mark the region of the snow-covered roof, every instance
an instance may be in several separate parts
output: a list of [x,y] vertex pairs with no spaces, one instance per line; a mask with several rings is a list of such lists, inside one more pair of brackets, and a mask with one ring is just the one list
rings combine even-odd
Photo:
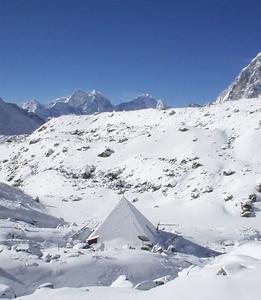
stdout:
[[119,244],[140,245],[141,241],[137,236],[144,236],[148,238],[151,242],[156,242],[157,238],[157,233],[156,229],[153,224],[124,197],[122,197],[118,204],[112,211],[102,224],[91,234],[88,240],[93,238],[99,236],[99,241],[104,242],[111,242],[115,244]]

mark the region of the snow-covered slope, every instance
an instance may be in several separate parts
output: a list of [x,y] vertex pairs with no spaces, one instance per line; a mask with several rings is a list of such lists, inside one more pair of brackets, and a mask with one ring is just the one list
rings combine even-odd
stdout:
[[244,98],[256,98],[261,97],[261,51],[250,63],[250,64],[243,69],[232,84],[224,91],[220,95],[216,101],[221,103],[227,101],[232,101]]
[[36,115],[31,114],[14,104],[6,103],[0,98],[0,135],[14,135],[30,133],[37,128],[44,122]]
[[[45,299],[49,297],[56,299],[84,298],[97,299],[111,298],[144,299],[172,298],[175,294],[181,299],[212,299],[218,298],[244,300],[248,294],[253,299],[258,300],[259,287],[256,283],[260,269],[260,259],[261,219],[261,160],[260,156],[261,142],[261,99],[243,99],[238,101],[229,101],[208,106],[162,110],[150,109],[135,111],[109,112],[85,116],[64,116],[50,120],[29,136],[7,141],[0,139],[0,181],[17,186],[33,197],[37,197],[47,213],[74,223],[61,225],[57,228],[38,228],[21,225],[21,221],[1,219],[2,237],[0,241],[0,283],[10,285],[19,296],[34,291],[40,283],[51,281],[56,289],[41,288],[26,299]],[[89,228],[95,229],[116,206],[123,194],[156,227],[175,233],[175,239],[170,248],[142,252],[138,247],[109,247],[106,241],[89,249],[84,242],[90,233]],[[131,288],[103,287],[88,287],[90,293],[80,287],[95,285],[110,285],[121,275],[126,275],[130,286],[146,281],[139,286],[145,288],[157,285],[153,280],[167,275],[157,283],[174,279],[165,286],[146,292]],[[119,227],[128,234],[124,218],[117,218]],[[215,251],[227,253],[215,258],[208,257],[218,255]],[[23,208],[22,204],[15,206],[15,210]],[[248,286],[250,291],[244,293]]]
[[55,227],[63,222],[58,219],[48,215],[44,210],[43,206],[32,199],[32,197],[28,196],[18,189],[10,186],[6,184],[0,182],[0,219],[9,219],[18,221],[22,221],[27,223],[36,225],[39,227]]
[[247,210],[247,205],[241,209],[241,202],[246,204],[253,193],[260,195],[256,190],[256,186],[261,180],[259,150],[261,146],[260,132],[261,102],[257,100],[243,100],[199,108],[187,108],[163,111],[154,109],[129,112],[103,113],[89,116],[65,116],[50,120],[29,137],[19,141],[0,145],[0,156],[3,162],[0,172],[0,179],[19,186],[33,196],[39,196],[41,200],[48,205],[51,212],[68,220],[80,223],[91,219],[96,222],[101,222],[124,193],[129,200],[136,201],[136,205],[154,223],[177,223],[188,230],[218,228],[222,224],[228,228],[239,231],[241,227],[246,226],[261,229],[259,218],[259,202],[251,204],[250,218],[242,217],[243,210]]
[[246,245],[242,245],[235,248],[232,252],[219,257],[213,262],[203,267],[199,267],[193,266],[180,272],[179,277],[171,282],[148,291],[141,291],[128,286],[124,287],[98,287],[66,288],[57,288],[53,289],[49,288],[38,289],[31,295],[19,298],[25,300],[44,300],[49,298],[57,300],[68,300],[72,299],[85,300],[111,299],[118,300],[126,299],[131,300],[156,300],[161,299],[170,300],[174,299],[185,300],[193,300],[197,299],[206,300],[243,300],[248,299],[259,300],[261,291],[259,280],[261,269],[261,246],[260,241]]

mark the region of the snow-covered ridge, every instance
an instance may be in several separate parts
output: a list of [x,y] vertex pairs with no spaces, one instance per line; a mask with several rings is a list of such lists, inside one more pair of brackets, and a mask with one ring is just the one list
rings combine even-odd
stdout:
[[157,108],[162,109],[167,107],[162,100],[158,100],[154,99],[151,95],[147,94],[143,94],[130,101],[124,102],[117,105],[112,105],[112,103],[98,91],[94,90],[88,93],[82,90],[76,90],[71,96],[58,98],[47,105],[43,105],[36,101],[29,101],[22,104],[22,108],[26,109],[27,111],[32,112],[38,115],[45,120],[49,117],[56,117],[69,114],[83,115],[88,114],[86,115],[92,114],[98,112],[106,112],[128,110],[136,110],[150,108]]
[[231,101],[238,100],[244,98],[256,98],[261,97],[261,51],[250,63],[250,64],[243,69],[233,82],[226,90],[221,93],[216,101],[221,103],[227,101]]

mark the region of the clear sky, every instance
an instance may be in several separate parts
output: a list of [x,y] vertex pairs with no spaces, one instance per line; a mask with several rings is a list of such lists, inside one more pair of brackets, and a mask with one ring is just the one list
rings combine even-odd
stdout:
[[261,0],[0,0],[0,96],[7,101],[21,102],[25,100],[36,99],[43,103],[61,96],[69,95],[76,89],[90,90],[95,89],[101,92],[114,103],[128,99],[137,94],[147,92],[164,100],[171,105],[181,106],[191,102],[203,103],[214,99],[234,78],[238,73],[261,49]]

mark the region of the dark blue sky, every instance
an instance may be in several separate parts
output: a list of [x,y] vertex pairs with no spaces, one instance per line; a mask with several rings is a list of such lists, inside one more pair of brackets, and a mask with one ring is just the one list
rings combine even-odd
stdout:
[[6,100],[19,102],[30,99],[36,99],[44,103],[57,97],[71,94],[74,90],[80,88],[86,90],[97,89],[116,104],[121,99],[125,100],[139,93],[146,92],[163,99],[170,104],[180,106],[192,102],[204,103],[215,98],[234,78],[238,73],[261,49],[261,0],[132,0],[0,0],[0,96]]

